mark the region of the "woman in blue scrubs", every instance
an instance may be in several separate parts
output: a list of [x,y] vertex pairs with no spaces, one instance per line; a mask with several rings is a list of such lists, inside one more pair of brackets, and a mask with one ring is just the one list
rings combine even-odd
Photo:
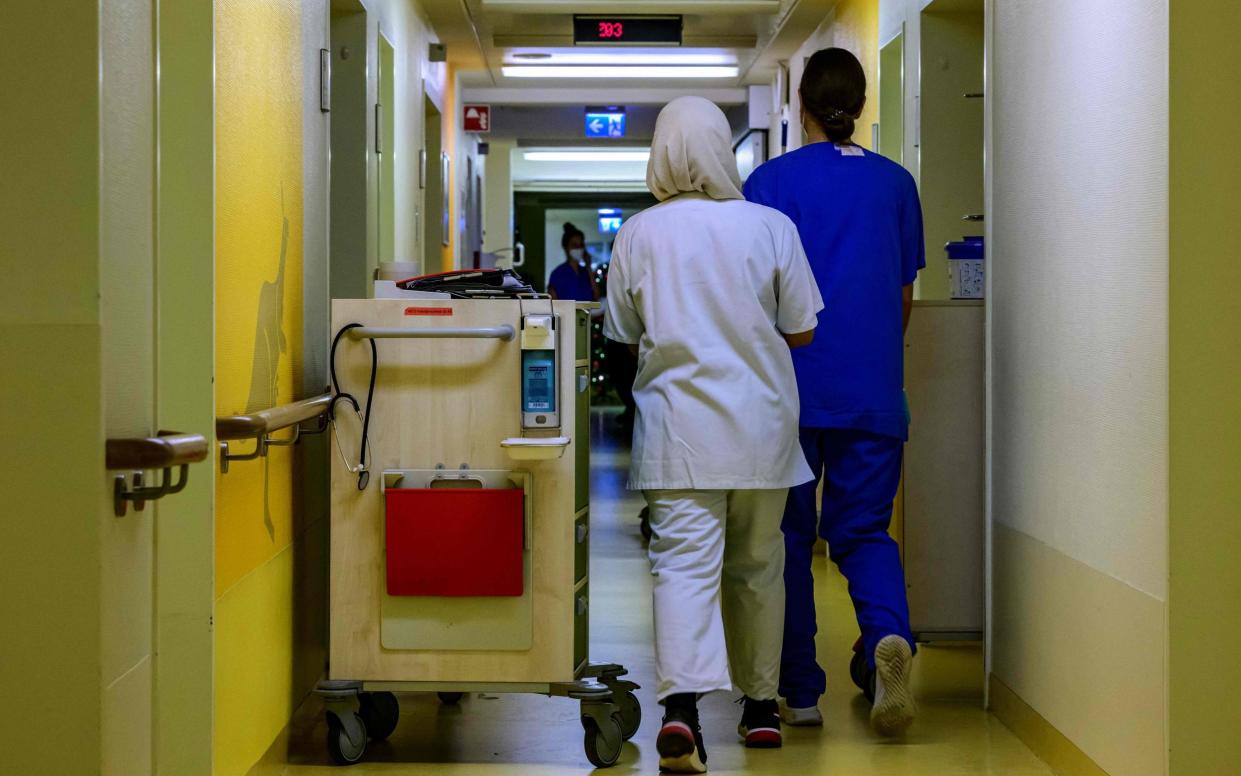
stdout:
[[[903,338],[912,303],[912,284],[925,263],[921,209],[914,179],[902,166],[852,143],[854,124],[865,104],[866,78],[858,59],[841,48],[818,51],[808,62],[799,90],[808,144],[761,166],[746,182],[746,198],[784,212],[796,223],[825,304],[813,345],[793,352],[801,403],[800,440],[817,480],[791,489],[783,524],[786,544],[786,616],[779,695],[785,699],[784,716],[788,724],[823,724],[816,704],[826,688],[825,673],[816,661],[812,553],[817,536],[827,539],[830,557],[847,579],[876,689],[870,722],[880,734],[895,735],[907,728],[915,715],[909,675],[914,648],[899,550],[887,532],[899,483],[908,424],[903,395]],[[818,481],[824,483],[820,518],[815,506]]]
[[590,302],[599,301],[599,293],[594,281],[593,273],[585,247],[585,237],[583,232],[571,223],[565,223],[562,238],[562,247],[565,253],[565,261],[552,272],[548,284],[548,293],[555,299]]

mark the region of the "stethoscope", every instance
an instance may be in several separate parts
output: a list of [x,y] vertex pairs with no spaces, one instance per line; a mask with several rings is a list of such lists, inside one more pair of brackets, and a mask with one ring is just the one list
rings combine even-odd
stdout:
[[[338,345],[343,336],[351,329],[363,327],[363,324],[354,322],[342,327],[333,340],[330,355],[330,375],[334,395],[329,403],[328,416],[333,428],[333,437],[342,462],[347,469],[358,476],[357,486],[359,490],[365,490],[369,483],[370,475],[367,459],[372,458],[368,434],[369,430],[370,408],[373,400],[377,369],[377,347],[373,339],[368,339],[371,349],[372,360],[365,414],[357,400],[352,394],[341,391],[336,373],[335,358]],[[362,427],[358,465],[350,465],[341,445],[339,434],[335,431],[337,406],[342,400],[351,405]]]

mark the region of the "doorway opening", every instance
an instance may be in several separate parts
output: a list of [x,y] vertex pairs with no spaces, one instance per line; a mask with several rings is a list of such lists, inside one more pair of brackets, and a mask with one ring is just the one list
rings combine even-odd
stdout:
[[366,298],[370,296],[370,259],[368,249],[374,248],[368,236],[368,143],[369,110],[367,96],[367,14],[358,0],[333,0],[330,21],[331,68],[330,187],[330,207],[329,266],[330,298]]
[[905,34],[903,30],[881,47],[879,57],[879,141],[877,149],[880,154],[899,163],[904,162],[904,96],[905,92],[904,59]]
[[923,205],[928,266],[919,277],[918,299],[943,301],[952,297],[949,264],[944,245],[970,235],[982,235],[984,212],[984,132],[983,109],[984,13],[982,0],[934,0],[921,14],[921,74],[918,143],[919,180]]
[[395,48],[381,32],[378,38],[379,69],[378,74],[378,101],[375,108],[376,140],[376,162],[378,167],[376,199],[378,212],[378,227],[376,236],[378,259],[380,264],[402,261],[396,254],[395,243],[396,225],[395,202]]
[[442,115],[440,110],[430,98],[426,97],[424,101],[424,148],[421,160],[421,173],[423,177],[425,202],[423,210],[424,256],[424,272],[436,272],[443,264],[443,250],[448,232],[449,207],[444,169],[447,160],[443,152],[442,135]]

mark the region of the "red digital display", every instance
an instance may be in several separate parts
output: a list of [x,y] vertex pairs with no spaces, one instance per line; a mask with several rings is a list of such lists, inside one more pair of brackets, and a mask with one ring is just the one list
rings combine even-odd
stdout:
[[574,19],[574,35],[575,45],[680,45],[682,38],[682,16],[601,16],[576,15]]
[[598,25],[599,37],[605,40],[621,40],[624,36],[624,22],[600,21]]

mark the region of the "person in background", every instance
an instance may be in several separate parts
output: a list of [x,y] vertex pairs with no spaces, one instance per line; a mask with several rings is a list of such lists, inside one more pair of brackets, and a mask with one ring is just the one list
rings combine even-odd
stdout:
[[743,201],[728,121],[716,105],[700,97],[683,97],[669,103],[658,116],[646,182],[661,203],[628,220],[617,235],[606,300],[605,336],[633,347],[639,358],[634,393],[637,409],[628,487],[642,491],[650,510],[657,695],[666,710],[656,743],[663,770],[703,774],[707,763],[696,704],[702,694],[736,688],[745,694],[739,733],[748,747],[778,747],[782,743],[777,695],[784,608],[782,517],[789,487],[812,479],[797,440],[797,388],[790,349],[811,342],[821,300],[794,226],[784,214]]
[[562,238],[562,247],[565,253],[565,261],[552,272],[548,284],[548,291],[553,299],[592,302],[599,300],[599,293],[594,281],[593,274],[588,255],[585,250],[585,234],[571,223],[565,223]]
[[[866,99],[866,78],[860,62],[844,49],[832,48],[816,52],[808,61],[800,86],[802,120],[809,144],[762,165],[746,182],[747,199],[781,210],[796,223],[825,303],[814,344],[794,354],[801,406],[800,443],[816,478],[791,490],[783,525],[786,543],[786,611],[780,694],[785,700],[784,721],[797,725],[822,725],[817,703],[826,688],[825,675],[816,658],[812,551],[818,535],[826,539],[831,557],[848,581],[873,686],[872,725],[882,735],[900,734],[916,714],[909,680],[914,647],[899,551],[888,531],[901,474],[903,445],[909,433],[903,390],[903,338],[912,305],[912,284],[925,264],[922,216],[915,180],[901,165],[859,147],[851,139]],[[815,506],[819,478],[824,480],[821,516]]]

